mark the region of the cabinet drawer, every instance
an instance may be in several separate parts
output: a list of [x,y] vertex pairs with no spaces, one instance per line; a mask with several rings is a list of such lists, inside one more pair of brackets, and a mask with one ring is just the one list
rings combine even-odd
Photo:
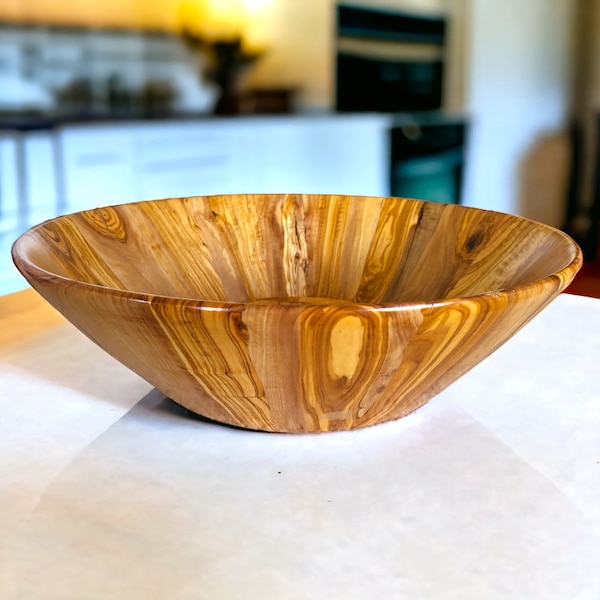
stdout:
[[241,171],[236,151],[236,138],[235,131],[225,123],[212,123],[178,124],[166,126],[144,127],[136,139],[136,174],[139,184],[139,192],[145,198],[154,198],[225,193],[232,193],[237,190]]
[[134,131],[124,128],[87,128],[62,131],[61,138],[66,208],[68,212],[82,210],[99,206],[129,202],[138,199],[136,192],[134,165]]
[[212,123],[190,124],[182,123],[178,125],[148,127],[141,127],[136,136],[135,150],[137,166],[143,168],[151,168],[156,167],[164,169],[170,167],[177,168],[178,162],[184,164],[193,158],[222,162],[232,160],[235,149],[235,131],[225,123]]
[[234,170],[229,164],[209,164],[195,163],[191,165],[170,170],[141,173],[138,178],[140,192],[145,199],[172,197],[234,193],[241,190],[237,184],[238,178]]

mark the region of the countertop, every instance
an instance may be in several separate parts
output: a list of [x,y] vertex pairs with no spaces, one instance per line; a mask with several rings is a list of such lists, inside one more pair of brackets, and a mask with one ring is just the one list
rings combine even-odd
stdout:
[[296,436],[252,432],[224,426],[193,417],[93,345],[29,290],[0,298],[0,595],[1,599],[238,599],[404,598],[411,599],[599,599],[600,588],[600,300],[563,294],[493,355],[408,418],[352,432]]
[[32,131],[53,129],[64,126],[77,125],[101,125],[140,124],[197,120],[222,119],[227,117],[201,113],[146,115],[133,113],[123,115],[115,114],[81,114],[49,113],[20,113],[0,112],[0,130]]
[[260,119],[264,120],[299,119],[323,119],[357,117],[376,114],[388,120],[391,128],[412,125],[425,126],[464,123],[468,121],[468,114],[441,110],[424,112],[378,113],[339,112],[329,110],[317,110],[312,111],[283,113],[245,113],[226,115],[218,115],[210,113],[170,113],[151,115],[145,115],[140,113],[120,114],[92,114],[38,113],[0,112],[0,130],[30,131],[47,130],[68,126],[118,125],[168,123],[195,121],[209,121],[240,119]]

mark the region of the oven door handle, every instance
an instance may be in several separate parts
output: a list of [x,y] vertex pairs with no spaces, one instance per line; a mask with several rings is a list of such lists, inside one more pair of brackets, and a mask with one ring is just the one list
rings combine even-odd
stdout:
[[458,167],[464,163],[464,153],[463,148],[454,148],[448,150],[405,159],[398,159],[392,168],[396,176],[408,177],[421,176],[437,173],[442,170]]

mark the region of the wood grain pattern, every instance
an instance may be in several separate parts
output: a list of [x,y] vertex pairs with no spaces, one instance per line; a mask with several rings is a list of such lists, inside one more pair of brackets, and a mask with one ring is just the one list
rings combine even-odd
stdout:
[[581,251],[571,239],[553,228],[512,216],[465,207],[394,198],[303,195],[238,195],[161,200],[96,209],[54,219],[30,230],[16,242],[12,253],[17,266],[38,292],[97,344],[183,406],[208,418],[242,427],[283,432],[307,432],[349,429],[397,419],[413,411],[500,346],[566,287],[581,265]]

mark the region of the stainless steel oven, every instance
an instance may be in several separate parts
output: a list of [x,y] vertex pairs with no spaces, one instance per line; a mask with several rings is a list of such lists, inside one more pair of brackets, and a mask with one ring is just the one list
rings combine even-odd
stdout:
[[442,107],[446,19],[411,15],[382,10],[362,8],[354,6],[337,5],[336,65],[336,107],[338,111],[377,111],[390,112],[436,110]]
[[467,127],[465,120],[459,117],[453,118],[433,113],[428,115],[398,115],[390,132],[391,159],[390,174],[390,194],[396,196],[423,199],[439,202],[454,204],[460,203],[465,161],[465,150]]

